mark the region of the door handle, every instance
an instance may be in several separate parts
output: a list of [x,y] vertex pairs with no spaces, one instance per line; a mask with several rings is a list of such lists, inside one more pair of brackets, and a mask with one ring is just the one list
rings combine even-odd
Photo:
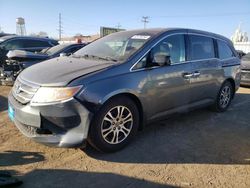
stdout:
[[185,72],[187,73],[183,73],[183,77],[186,79],[190,79],[193,75],[193,73],[189,73]]
[[200,72],[199,71],[195,71],[193,74],[193,77],[199,77],[200,76]]

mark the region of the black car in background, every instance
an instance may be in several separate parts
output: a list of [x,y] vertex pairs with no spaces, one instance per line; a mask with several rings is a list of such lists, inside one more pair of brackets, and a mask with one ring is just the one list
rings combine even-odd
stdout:
[[6,54],[11,50],[23,50],[35,52],[36,51],[40,51],[46,48],[54,46],[58,44],[58,41],[57,41],[53,39],[39,37],[21,36],[11,35],[7,35],[9,36],[4,36],[0,38],[0,67],[2,66],[3,62],[7,59]]
[[7,36],[14,35],[16,34],[4,33],[0,33],[0,37]]
[[246,55],[242,57],[241,62],[241,85],[246,86],[250,86],[250,53],[247,53]]
[[237,52],[240,59],[247,54],[241,50],[236,50],[236,52]]
[[6,54],[8,59],[3,63],[2,70],[0,70],[0,83],[3,85],[13,85],[15,79],[22,70],[30,66],[41,62],[50,59],[61,56],[67,56],[72,54],[86,45],[86,44],[82,43],[79,43],[75,44],[61,44],[45,49],[40,52],[32,52],[20,50],[16,50],[10,51]]

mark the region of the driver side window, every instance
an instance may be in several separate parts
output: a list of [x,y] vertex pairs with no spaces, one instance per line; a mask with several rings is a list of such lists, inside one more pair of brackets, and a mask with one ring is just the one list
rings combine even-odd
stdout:
[[[185,42],[184,35],[182,34],[176,34],[178,35],[173,35],[168,37],[159,43],[154,47],[153,47],[149,53],[150,54],[145,55],[134,67],[134,69],[146,68],[144,67],[146,67],[148,62],[150,62],[148,60],[149,58],[151,62],[155,62],[154,57],[161,57],[159,56],[167,57],[167,62],[172,65],[173,64],[177,64],[185,61]],[[153,63],[149,65],[151,66],[155,66],[155,64]]]
[[185,44],[184,35],[174,35],[168,37],[162,41],[152,49],[151,53],[151,57],[155,57],[155,54],[163,55],[167,57],[169,57],[169,63],[172,64],[177,64],[185,61]]

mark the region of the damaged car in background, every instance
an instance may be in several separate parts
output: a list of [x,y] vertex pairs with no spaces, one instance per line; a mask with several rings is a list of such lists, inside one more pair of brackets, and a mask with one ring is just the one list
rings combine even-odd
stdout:
[[79,43],[71,44],[73,43],[69,43],[67,44],[60,44],[53,47],[47,48],[43,50],[40,52],[32,52],[20,50],[16,50],[10,51],[6,54],[8,59],[3,63],[1,72],[0,73],[1,74],[0,81],[2,85],[13,85],[14,82],[19,73],[24,69],[30,66],[41,62],[50,59],[61,56],[67,56],[72,54],[86,45],[85,43]]
[[58,45],[58,41],[57,41],[53,39],[40,37],[22,36],[12,35],[8,35],[6,36],[0,37],[0,67],[1,67],[3,62],[7,59],[6,54],[11,50],[22,50],[35,52],[36,51],[40,51],[46,48],[56,46],[54,45]]

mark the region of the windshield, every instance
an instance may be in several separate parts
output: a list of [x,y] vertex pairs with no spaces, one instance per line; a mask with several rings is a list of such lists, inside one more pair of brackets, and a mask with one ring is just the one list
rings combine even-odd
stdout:
[[127,60],[127,59],[145,44],[151,37],[149,34],[145,33],[135,34],[131,34],[131,32],[118,32],[120,33],[115,33],[102,38],[90,44],[76,52],[73,56],[74,57],[94,58],[102,60],[123,61]]
[[59,52],[64,49],[64,48],[68,46],[69,45],[57,45],[55,46],[50,48],[45,51],[45,54],[49,55],[53,55]]

